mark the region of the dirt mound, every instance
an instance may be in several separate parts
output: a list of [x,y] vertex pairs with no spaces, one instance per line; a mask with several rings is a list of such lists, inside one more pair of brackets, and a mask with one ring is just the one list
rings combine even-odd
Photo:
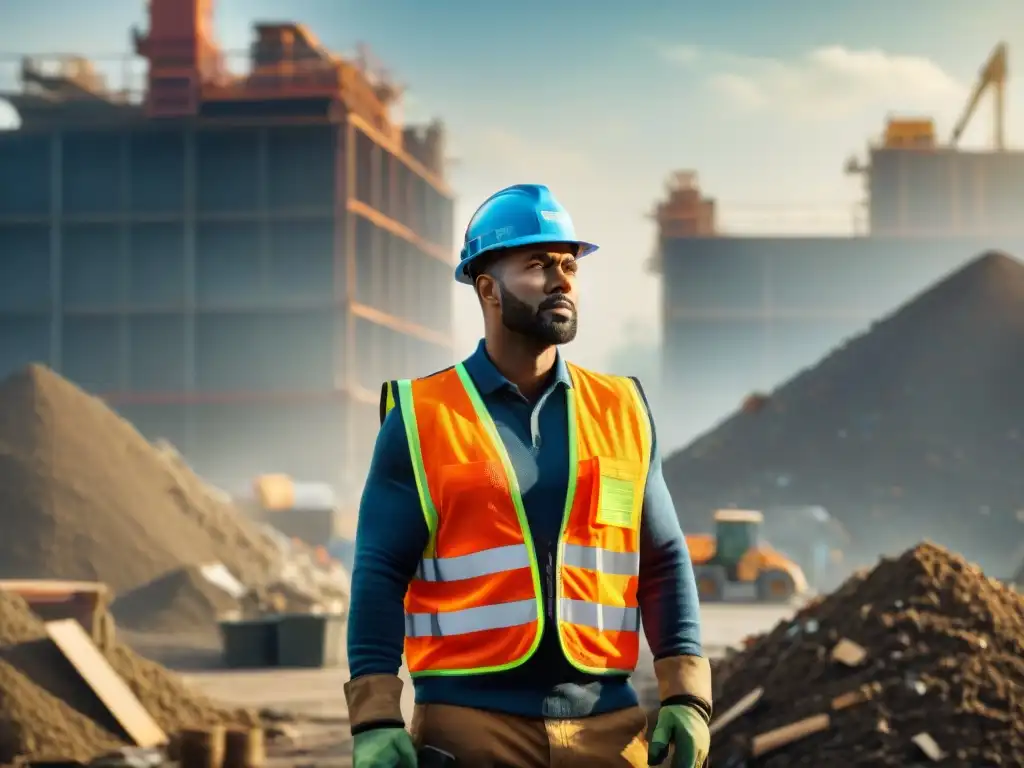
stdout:
[[897,552],[928,537],[984,563],[995,575],[1009,575],[1017,564],[1017,546],[1024,530],[1024,396],[1024,354],[1024,265],[1007,256],[993,253],[978,258],[773,392],[757,411],[741,411],[664,463],[666,478],[685,525],[694,531],[711,527],[710,513],[717,508],[825,507],[852,538],[847,552],[860,562],[872,562],[879,552]]
[[[86,760],[97,754],[123,745],[125,738],[104,708],[77,676],[55,646],[47,639],[45,628],[19,596],[0,592],[0,765],[12,764],[19,755],[34,758],[56,757]],[[257,721],[252,713],[222,709],[186,688],[166,669],[139,657],[125,647],[118,645],[106,653],[108,660],[160,726],[169,733],[188,727],[221,724],[251,725]]]
[[239,609],[238,601],[206,578],[199,567],[187,566],[170,572],[123,595],[114,602],[111,610],[119,624],[136,631],[169,633],[184,632],[208,632],[214,630],[219,616],[228,611]]
[[[934,544],[925,543],[848,580],[838,591],[801,611],[791,622],[785,622],[716,669],[716,717],[720,717],[758,686],[764,691],[756,707],[716,733],[712,750],[716,764],[728,765],[748,748],[752,736],[817,715],[831,713],[828,729],[795,741],[746,765],[751,766],[901,766],[925,762],[911,740],[920,733],[929,734],[946,756],[937,764],[964,766],[1024,766],[1024,658],[1024,598],[958,556]],[[848,655],[846,664],[831,658],[841,640],[867,651],[862,661]]]
[[5,531],[0,544],[0,578],[63,578],[104,581],[116,592],[131,590],[182,564],[221,561],[242,581],[262,581],[278,553],[271,542],[257,534],[231,507],[203,492],[202,483],[183,465],[175,464],[97,398],[91,397],[45,367],[34,365],[0,383],[0,527]]

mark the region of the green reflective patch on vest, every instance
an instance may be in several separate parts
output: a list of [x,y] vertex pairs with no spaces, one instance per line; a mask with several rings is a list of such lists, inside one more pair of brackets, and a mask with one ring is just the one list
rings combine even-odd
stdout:
[[627,528],[632,527],[636,485],[634,481],[602,474],[600,477],[597,521],[601,524]]

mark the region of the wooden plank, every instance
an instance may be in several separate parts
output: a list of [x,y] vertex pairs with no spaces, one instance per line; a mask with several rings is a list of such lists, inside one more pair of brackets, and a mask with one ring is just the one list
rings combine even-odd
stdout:
[[755,707],[760,700],[763,694],[763,689],[759,687],[752,690],[716,719],[712,721],[709,731],[713,735]]
[[819,714],[773,730],[757,735],[753,740],[751,750],[751,756],[757,758],[796,741],[826,730],[830,728],[831,720],[829,714]]
[[168,743],[167,736],[144,708],[124,681],[109,664],[82,628],[76,621],[70,619],[46,623],[46,629],[49,636],[136,745],[143,747],[154,747]]
[[43,580],[9,579],[0,581],[0,591],[23,593],[67,594],[76,592],[99,593],[104,593],[108,591],[107,585],[102,582],[95,582],[64,580]]

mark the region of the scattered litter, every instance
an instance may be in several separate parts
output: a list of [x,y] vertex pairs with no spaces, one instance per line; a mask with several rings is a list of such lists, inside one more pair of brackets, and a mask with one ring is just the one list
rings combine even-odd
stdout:
[[927,733],[919,733],[912,737],[912,740],[930,760],[937,762],[943,760],[946,756],[944,751],[940,748],[935,740]]
[[867,656],[867,652],[862,646],[844,637],[834,646],[831,655],[833,660],[851,667],[856,667],[863,663]]

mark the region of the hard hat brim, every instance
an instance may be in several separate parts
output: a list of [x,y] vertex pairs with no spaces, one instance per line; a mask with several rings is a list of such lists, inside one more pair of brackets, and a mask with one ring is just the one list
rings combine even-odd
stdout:
[[598,245],[587,242],[576,240],[554,240],[549,236],[530,235],[501,242],[501,244],[481,251],[466,260],[462,261],[456,266],[454,275],[456,282],[472,286],[474,282],[467,273],[468,267],[482,257],[503,250],[508,250],[532,244],[551,243],[566,243],[578,246],[577,260],[599,249]]

